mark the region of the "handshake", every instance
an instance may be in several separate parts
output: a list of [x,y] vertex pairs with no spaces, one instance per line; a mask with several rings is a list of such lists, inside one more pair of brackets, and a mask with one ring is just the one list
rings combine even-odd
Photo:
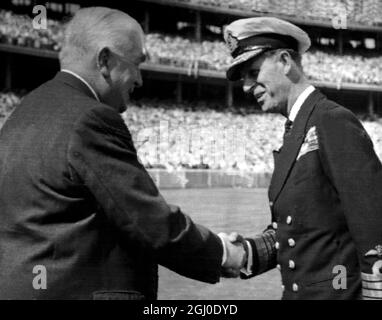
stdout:
[[244,238],[240,235],[235,232],[229,234],[223,233],[219,233],[219,236],[224,243],[225,251],[225,259],[222,265],[222,276],[229,278],[235,278],[239,276],[242,268],[246,265],[248,257],[248,246]]

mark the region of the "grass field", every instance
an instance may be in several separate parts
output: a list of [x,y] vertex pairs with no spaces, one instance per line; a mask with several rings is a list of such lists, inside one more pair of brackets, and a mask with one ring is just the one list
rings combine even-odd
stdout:
[[[186,190],[162,190],[162,193],[169,203],[179,205],[183,211],[192,217],[195,222],[206,226],[216,233],[236,231],[246,236],[254,235],[262,231],[270,222],[270,213],[268,205],[266,189],[188,189]],[[281,298],[281,278],[278,270],[273,270],[267,273],[249,280],[231,279],[222,279],[216,286],[188,279],[160,266],[159,275],[159,300],[165,299],[216,300],[232,299],[249,300],[267,299],[272,300]]]

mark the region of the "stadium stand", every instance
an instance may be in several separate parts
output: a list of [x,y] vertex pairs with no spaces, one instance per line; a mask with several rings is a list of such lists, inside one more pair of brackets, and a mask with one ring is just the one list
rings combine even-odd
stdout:
[[308,1],[304,0],[290,0],[286,1],[268,0],[173,0],[167,2],[172,3],[176,2],[209,7],[214,7],[230,9],[236,9],[249,12],[280,14],[292,17],[296,17],[305,19],[330,20],[344,10],[346,10],[346,15],[350,21],[367,25],[382,25],[382,3],[378,0],[345,0],[341,1],[335,0]]
[[[198,69],[224,71],[231,60],[228,50],[222,41],[204,41],[200,43],[185,38],[154,33],[147,35],[147,44],[151,58],[151,63],[190,68],[197,64]],[[345,55],[341,56],[331,53],[327,53],[320,51],[314,51],[306,54],[303,61],[305,71],[310,79],[319,81],[356,83],[361,84],[382,84],[382,56],[365,58],[359,55]],[[61,43],[63,26],[59,21],[48,20],[48,30],[37,30],[32,28],[30,18],[22,15],[16,15],[8,11],[0,11],[0,43],[58,51]]]
[[[147,38],[148,47],[152,58],[152,62],[156,63],[187,67],[197,61],[200,69],[207,69],[223,71],[231,60],[227,49],[223,43],[218,41],[212,42],[204,41],[200,44],[180,37],[173,37],[156,34],[149,34]],[[305,71],[310,79],[331,82],[338,82],[340,77],[343,82],[370,84],[382,84],[382,56],[371,58],[367,58],[357,55],[343,55],[341,56],[320,51],[309,52],[304,56],[303,63]]]
[[[284,119],[280,116],[269,114],[263,114],[236,104],[235,108],[229,109],[202,102],[203,97],[198,97],[202,100],[190,102],[145,99],[133,102],[123,116],[135,142],[141,162],[149,169],[167,172],[177,172],[190,170],[201,172],[207,169],[210,180],[222,178],[211,177],[211,173],[230,172],[245,172],[246,176],[272,173],[273,167],[272,151],[281,146]],[[303,59],[305,71],[310,79],[321,82],[336,95],[341,83],[355,84],[355,95],[361,95],[363,108],[368,109],[368,99],[379,106],[379,89],[382,82],[382,53],[376,50],[372,53],[356,49],[343,55],[336,51],[336,45],[313,48]],[[221,84],[226,85],[223,72],[232,59],[222,40],[212,41],[216,38],[201,38],[200,42],[196,41],[191,34],[182,33],[175,29],[169,30],[167,25],[163,30],[154,27],[147,35],[147,44],[150,54],[150,64],[154,66],[177,67],[193,70],[207,70],[218,76],[204,79],[210,85],[217,77]],[[60,49],[63,35],[63,24],[60,20],[48,19],[48,30],[33,29],[30,16],[24,15],[7,10],[0,10],[0,44],[3,44],[3,53],[6,58],[21,53],[34,56],[45,64],[47,57],[54,58]],[[241,10],[247,12],[267,13],[302,18],[308,22],[317,20],[328,21],[338,12],[338,1],[331,0],[313,1],[293,0],[289,1],[261,0],[184,0],[155,1],[142,0],[135,3],[156,2],[170,5],[176,2],[202,6]],[[351,21],[371,26],[382,26],[382,2],[371,0],[358,1],[346,0],[340,2],[346,7],[347,16]],[[19,103],[23,94],[8,93],[0,93],[0,127]],[[364,120],[363,124],[371,137],[378,155],[382,160],[382,120]],[[190,77],[186,80],[176,88],[186,87],[201,80],[194,75],[198,72],[191,72],[187,75],[175,70],[179,75],[176,81],[183,81],[182,77]],[[158,176],[155,181],[171,185],[173,177]],[[157,72],[157,78],[171,81],[169,74]],[[184,184],[183,180],[195,179],[190,174],[180,182],[176,180],[173,185]],[[147,73],[150,82],[153,69],[143,68]],[[16,71],[16,56],[13,66],[8,68],[8,72]],[[35,49],[21,52],[12,48]],[[348,87],[346,93],[351,95],[353,89]],[[259,185],[266,186],[269,182],[268,176],[265,182]],[[236,184],[231,181],[227,185]],[[51,16],[57,19],[61,17]]]
[[[263,114],[245,109],[235,112],[228,110],[215,110],[213,106],[201,103],[187,104],[179,104],[168,101],[146,100],[132,103],[123,115],[124,120],[132,135],[141,161],[147,168],[156,169],[165,169],[171,171],[182,169],[203,169],[244,171],[251,173],[270,173],[273,169],[273,162],[272,151],[280,147],[282,143],[283,126],[284,118],[278,115],[270,114]],[[19,95],[12,93],[0,93],[0,126],[22,99]],[[377,153],[382,160],[382,120],[378,121],[362,121],[365,127],[373,141]]]
[[0,13],[0,42],[15,45],[37,48],[37,49],[60,50],[60,44],[62,41],[63,32],[62,23],[51,19],[47,19],[47,29],[33,29],[31,19],[26,15],[21,15],[15,14],[9,11],[1,10]]

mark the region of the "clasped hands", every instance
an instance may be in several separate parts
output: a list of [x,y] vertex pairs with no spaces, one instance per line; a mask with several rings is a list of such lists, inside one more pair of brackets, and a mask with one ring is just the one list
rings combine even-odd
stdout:
[[226,260],[222,266],[222,276],[229,278],[235,278],[240,275],[240,271],[245,265],[247,261],[248,251],[246,248],[246,244],[244,238],[240,235],[235,232],[230,233],[232,234],[219,233],[219,237],[224,241],[226,250]]

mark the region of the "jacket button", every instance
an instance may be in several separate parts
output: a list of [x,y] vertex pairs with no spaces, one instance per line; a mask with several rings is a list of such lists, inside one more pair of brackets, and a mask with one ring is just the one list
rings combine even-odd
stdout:
[[285,286],[283,285],[282,284],[281,288],[284,292],[285,289]]
[[292,289],[294,292],[298,292],[299,288],[297,284],[295,282],[292,287]]
[[276,250],[279,250],[280,245],[279,242],[276,242],[275,245]]
[[271,206],[272,208],[274,204],[271,200],[269,203],[270,208]]
[[281,270],[281,265],[279,264],[277,264],[277,268],[280,272]]
[[288,240],[288,243],[290,247],[294,247],[296,245],[295,240],[291,238],[291,239]]
[[274,223],[273,221],[272,226],[276,231],[278,227],[278,225],[275,221]]
[[288,216],[286,222],[289,226],[292,222],[292,217],[290,216]]
[[295,270],[295,262],[293,260],[289,260],[289,268],[293,270],[294,268]]

